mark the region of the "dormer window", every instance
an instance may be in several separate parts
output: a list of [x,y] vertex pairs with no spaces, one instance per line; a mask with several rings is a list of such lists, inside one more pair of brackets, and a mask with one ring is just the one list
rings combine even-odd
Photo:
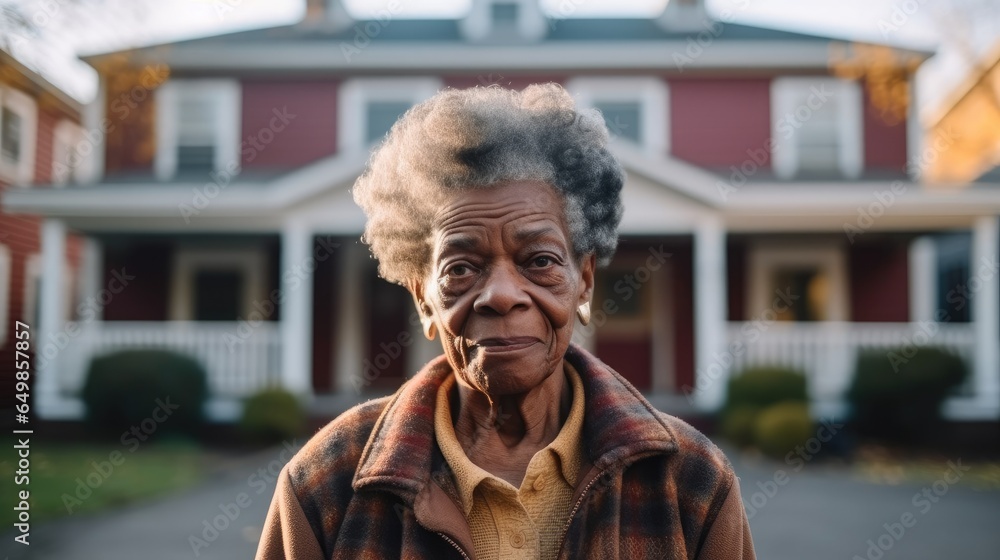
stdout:
[[471,41],[490,42],[502,42],[524,40],[531,41],[541,39],[545,34],[548,27],[545,16],[541,10],[538,0],[473,0],[470,12],[460,23],[463,35]]
[[495,30],[504,29],[516,29],[518,21],[518,14],[519,6],[513,2],[494,2],[491,7],[491,18]]

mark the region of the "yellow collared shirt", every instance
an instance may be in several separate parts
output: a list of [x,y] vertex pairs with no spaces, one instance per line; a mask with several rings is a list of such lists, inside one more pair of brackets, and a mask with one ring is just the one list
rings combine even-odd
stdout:
[[516,558],[521,559],[554,559],[558,553],[564,528],[572,506],[572,499],[583,457],[581,434],[584,416],[584,392],[579,373],[565,360],[563,369],[572,388],[572,405],[568,416],[555,440],[534,455],[528,465],[525,476],[519,488],[493,475],[470,461],[457,439],[451,416],[449,393],[456,381],[453,373],[439,388],[435,416],[435,436],[455,481],[462,507],[471,530],[476,557],[481,560]]

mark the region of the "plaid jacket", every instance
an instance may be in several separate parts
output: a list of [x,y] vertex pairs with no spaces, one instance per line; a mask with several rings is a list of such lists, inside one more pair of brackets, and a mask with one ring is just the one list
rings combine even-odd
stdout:
[[[393,395],[363,403],[338,417],[312,438],[281,471],[257,553],[257,560],[298,560],[412,558],[441,559],[475,558],[469,527],[456,501],[454,484],[434,437],[434,409],[438,386],[452,372],[444,356],[438,356]],[[754,553],[737,480],[727,459],[705,436],[681,420],[654,409],[628,381],[579,346],[571,345],[565,357],[581,373],[586,402],[583,434],[588,460],[576,491],[559,558],[754,560]]]

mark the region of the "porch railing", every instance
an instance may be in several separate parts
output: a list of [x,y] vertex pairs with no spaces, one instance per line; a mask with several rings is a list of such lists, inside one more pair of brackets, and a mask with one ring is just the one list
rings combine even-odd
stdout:
[[890,350],[910,345],[939,347],[958,355],[970,369],[973,364],[975,337],[971,324],[927,323],[791,322],[730,322],[727,327],[728,353],[733,363],[729,370],[734,375],[751,366],[782,366],[797,369],[806,375],[811,398],[816,402],[828,404],[841,404],[853,378],[858,353],[865,350]]
[[[277,321],[256,323],[177,321],[151,322],[131,322],[105,321],[77,324],[78,334],[62,353],[59,368],[61,389],[74,394],[82,388],[88,366],[93,358],[120,350],[144,348],[170,350],[190,356],[200,362],[206,371],[209,391],[214,398],[236,398],[248,396],[263,388],[280,385],[281,338]],[[73,332],[73,324],[66,331]]]

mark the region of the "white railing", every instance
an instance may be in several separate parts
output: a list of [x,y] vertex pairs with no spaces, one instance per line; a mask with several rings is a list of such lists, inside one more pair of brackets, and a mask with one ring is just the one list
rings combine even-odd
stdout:
[[280,356],[281,348],[279,322],[260,322],[254,326],[249,323],[177,321],[151,322],[131,322],[105,321],[68,325],[65,332],[77,332],[60,356],[58,372],[61,389],[71,394],[76,393],[82,388],[90,361],[95,357],[121,350],[144,348],[171,350],[194,358],[206,369],[210,395],[214,398],[238,398],[248,396],[263,388],[280,385]]
[[859,350],[890,350],[911,345],[940,347],[961,357],[970,369],[970,380],[974,354],[975,337],[971,324],[927,323],[792,322],[732,322],[727,325],[728,355],[732,362],[730,372],[735,375],[751,366],[781,366],[797,369],[806,375],[811,398],[818,403],[836,405],[840,403],[851,383]]

